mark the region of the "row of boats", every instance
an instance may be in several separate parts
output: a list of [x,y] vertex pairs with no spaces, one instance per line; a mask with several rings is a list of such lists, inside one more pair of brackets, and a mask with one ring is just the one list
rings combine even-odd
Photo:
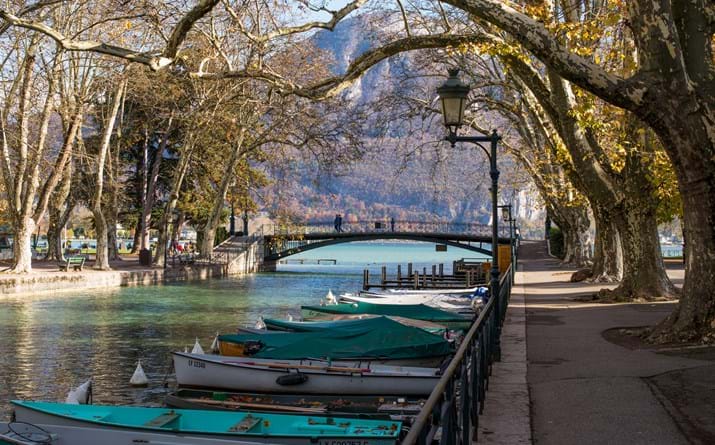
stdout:
[[267,319],[250,328],[239,328],[237,332],[218,336],[211,354],[192,352],[172,353],[178,389],[166,397],[166,407],[113,406],[13,400],[14,422],[0,425],[0,445],[162,444],[266,444],[377,445],[398,443],[441,377],[462,337],[488,296],[485,287],[445,291],[389,291],[374,293],[344,294],[337,298],[330,293],[319,305],[301,307],[302,321]]

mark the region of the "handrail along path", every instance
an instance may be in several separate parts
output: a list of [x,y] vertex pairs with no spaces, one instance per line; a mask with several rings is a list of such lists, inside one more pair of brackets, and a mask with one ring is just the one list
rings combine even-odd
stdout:
[[470,328],[450,363],[411,426],[407,435],[400,444],[407,445],[424,445],[431,444],[435,441],[440,444],[465,445],[477,440],[478,417],[482,413],[492,364],[497,358],[496,342],[499,328],[503,322],[511,291],[513,274],[512,265],[501,275],[499,291],[499,305],[496,304],[496,299],[491,296]]

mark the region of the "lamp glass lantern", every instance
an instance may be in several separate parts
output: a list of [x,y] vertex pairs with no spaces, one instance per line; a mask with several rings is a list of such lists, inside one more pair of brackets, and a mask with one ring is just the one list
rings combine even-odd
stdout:
[[510,212],[508,207],[506,206],[505,206],[501,208],[502,214],[502,219],[505,223],[506,222],[510,221]]
[[464,118],[464,113],[467,103],[467,99],[470,89],[468,85],[463,83],[458,76],[459,69],[450,69],[447,81],[441,86],[437,88],[437,92],[441,101],[442,107],[442,112],[445,126],[453,132],[463,124]]

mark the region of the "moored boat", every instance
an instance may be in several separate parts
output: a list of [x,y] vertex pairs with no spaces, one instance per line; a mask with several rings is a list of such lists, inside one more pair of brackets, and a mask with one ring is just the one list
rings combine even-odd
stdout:
[[228,410],[249,410],[253,412],[270,412],[299,413],[315,416],[350,417],[400,420],[404,422],[419,414],[425,400],[421,399],[392,396],[348,396],[334,395],[241,393],[180,388],[176,391],[167,395],[164,402],[169,407],[189,409]]
[[[306,329],[300,332],[281,333],[269,332],[257,334],[222,335],[218,337],[221,355],[277,359],[299,360],[309,358],[350,361],[370,361],[375,363],[406,366],[437,367],[452,351],[452,345],[441,336],[430,333],[422,329],[405,325],[385,317],[376,317],[367,319],[333,323],[329,328]],[[274,321],[273,325],[278,325],[281,321]]]
[[275,360],[244,357],[231,357],[174,352],[173,355],[177,384],[183,387],[198,387],[257,392],[293,394],[335,394],[337,390],[341,395],[377,395],[422,396],[430,394],[440,377],[439,369],[380,365],[368,362],[334,362],[303,360]]
[[276,443],[289,445],[328,444],[356,441],[361,444],[380,445],[394,444],[399,436],[401,428],[401,422],[366,419],[323,418],[297,415],[242,412],[187,410],[125,406],[91,405],[75,405],[49,402],[13,401],[17,421],[38,424],[92,428],[123,431],[148,431],[169,437],[233,439],[259,443]]
[[333,305],[315,306],[301,306],[302,316],[304,320],[318,320],[328,318],[336,314],[344,315],[367,314],[393,316],[422,320],[438,323],[452,329],[468,329],[472,322],[472,317],[465,316],[452,312],[430,307],[422,304],[414,305],[378,304],[363,302],[358,302],[354,303],[342,303]]
[[448,295],[438,294],[395,294],[372,298],[354,295],[348,296],[341,296],[340,301],[344,303],[357,303],[361,302],[373,304],[417,305],[422,304],[431,307],[459,313],[468,313],[478,309],[481,299],[471,299],[464,297],[456,297]]
[[[258,445],[259,442],[239,440],[232,438],[225,439],[217,438],[186,437],[179,435],[169,437],[165,434],[144,431],[105,429],[107,428],[89,428],[70,426],[39,424],[29,424],[20,422],[0,423],[0,445],[124,445],[145,444],[178,445]],[[264,445],[270,442],[262,442],[259,444]]]

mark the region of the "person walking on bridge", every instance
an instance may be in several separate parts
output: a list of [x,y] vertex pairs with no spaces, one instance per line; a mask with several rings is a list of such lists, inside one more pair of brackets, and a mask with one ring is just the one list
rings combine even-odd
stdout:
[[391,217],[390,222],[391,228],[391,232],[395,232],[395,221],[394,217]]
[[336,214],[334,221],[334,227],[336,232],[340,232],[340,215],[338,214]]

